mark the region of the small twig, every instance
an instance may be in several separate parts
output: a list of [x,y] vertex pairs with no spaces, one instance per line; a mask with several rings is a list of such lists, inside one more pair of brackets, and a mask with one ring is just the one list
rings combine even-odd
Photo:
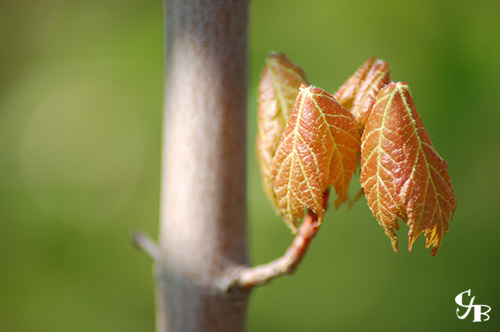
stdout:
[[152,260],[156,262],[160,260],[160,252],[158,247],[154,241],[144,233],[140,231],[134,231],[131,236],[132,242],[135,247],[141,250],[147,254]]
[[280,276],[291,274],[297,267],[303,258],[311,241],[316,234],[320,226],[317,215],[309,210],[301,225],[297,234],[292,243],[283,256],[266,264],[253,267],[247,267],[241,270],[237,278],[233,282],[233,286],[243,290],[247,290],[259,285],[263,285]]

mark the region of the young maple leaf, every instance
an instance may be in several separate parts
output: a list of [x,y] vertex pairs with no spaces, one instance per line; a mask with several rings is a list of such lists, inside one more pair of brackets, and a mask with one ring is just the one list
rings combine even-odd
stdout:
[[262,185],[265,193],[273,205],[279,215],[279,210],[274,191],[271,175],[271,164],[284,129],[295,104],[300,85],[306,81],[305,73],[302,69],[294,64],[283,54],[277,54],[271,53],[266,61],[261,77],[258,89],[258,101],[257,140],[256,153],[261,173]]
[[321,223],[325,212],[323,194],[332,183],[338,195],[335,203],[337,207],[347,199],[347,193],[352,175],[356,169],[360,144],[360,139],[355,118],[346,109],[336,102],[332,95],[319,88],[302,85],[295,107],[285,128],[275,156],[272,162],[271,173],[277,202],[286,223],[294,231],[299,221],[304,215],[306,207],[318,215],[318,222]]
[[371,57],[349,78],[344,83],[334,94],[335,99],[353,114],[358,122],[358,126],[361,132],[363,130],[369,114],[369,110],[375,99],[380,89],[391,82],[390,71],[387,62],[373,57]]
[[398,218],[403,219],[409,225],[409,251],[420,234],[425,231],[426,247],[433,245],[430,255],[435,256],[449,227],[449,221],[456,208],[455,195],[446,163],[436,151],[418,113],[406,83],[392,83],[380,90],[373,105],[362,136],[361,153],[361,182],[365,192],[370,209],[391,240],[393,248],[397,252],[397,238],[394,229],[399,229]]

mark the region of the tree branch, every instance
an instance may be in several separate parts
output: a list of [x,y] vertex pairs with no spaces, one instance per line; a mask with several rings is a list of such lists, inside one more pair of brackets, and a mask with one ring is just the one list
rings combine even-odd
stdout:
[[320,226],[317,217],[313,212],[309,211],[302,223],[297,234],[292,243],[283,256],[266,264],[243,269],[235,282],[238,288],[243,289],[249,289],[259,285],[267,284],[272,280],[283,275],[288,275],[295,271],[297,267],[302,260],[306,252],[311,241],[316,234]]
[[[299,228],[298,233],[289,247],[283,256],[266,264],[253,267],[247,267],[242,269],[233,281],[229,289],[249,290],[253,287],[266,284],[274,279],[283,275],[288,275],[294,272],[302,260],[310,244],[320,227],[317,214],[309,210]],[[325,210],[329,194],[329,189],[324,194]]]

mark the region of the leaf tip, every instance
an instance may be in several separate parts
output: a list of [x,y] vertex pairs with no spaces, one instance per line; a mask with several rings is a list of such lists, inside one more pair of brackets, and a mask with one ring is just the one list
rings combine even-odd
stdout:
[[388,237],[390,238],[391,244],[392,247],[395,253],[399,253],[398,245],[398,241],[397,236],[394,230],[395,229],[389,228],[385,232]]
[[382,59],[378,59],[374,57],[369,57],[355,72],[335,93],[334,96],[339,102],[343,106],[354,115],[357,121],[360,132],[362,132],[366,123],[372,105],[379,91],[385,86],[391,82],[391,77],[388,63]]

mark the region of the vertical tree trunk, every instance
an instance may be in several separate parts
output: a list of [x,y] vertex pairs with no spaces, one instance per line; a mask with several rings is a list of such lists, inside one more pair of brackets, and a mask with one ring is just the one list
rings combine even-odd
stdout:
[[221,287],[234,270],[247,263],[245,225],[246,209],[246,87],[247,22],[248,0],[166,0],[166,73],[160,233],[159,237],[160,257],[156,265],[158,331],[244,331],[247,294],[231,295]]

